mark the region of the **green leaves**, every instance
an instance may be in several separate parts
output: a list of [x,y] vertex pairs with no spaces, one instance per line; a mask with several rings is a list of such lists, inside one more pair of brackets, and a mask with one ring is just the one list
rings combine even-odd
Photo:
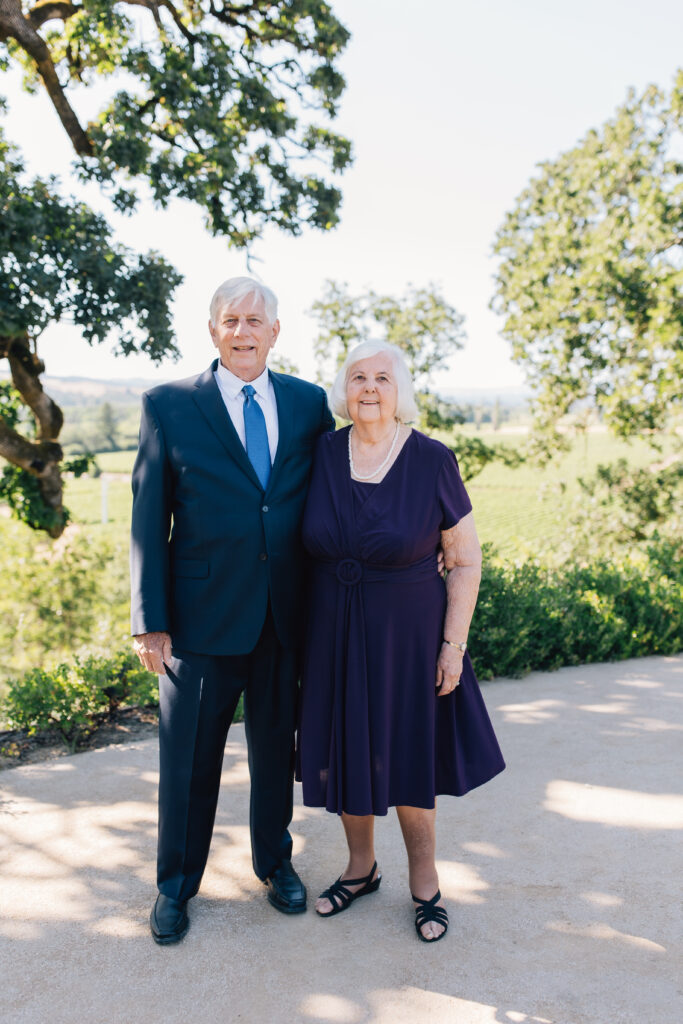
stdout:
[[4,703],[8,721],[11,726],[25,730],[28,735],[55,729],[72,752],[88,735],[92,730],[98,707],[97,697],[92,687],[69,665],[63,664],[50,671],[35,668],[20,679],[10,681],[8,693]]
[[[326,164],[337,174],[351,163],[351,143],[315,121],[318,114],[333,119],[346,82],[335,65],[350,36],[326,3],[309,0],[212,5],[185,0],[141,5],[130,0],[83,0],[70,14],[62,10],[63,21],[49,19],[44,28],[44,38],[58,76],[67,86],[113,76],[117,89],[86,128],[95,152],[80,161],[79,174],[110,188],[119,209],[132,207],[131,179],[146,178],[158,203],[165,205],[173,195],[190,199],[203,207],[210,232],[224,235],[235,247],[247,247],[270,222],[295,235],[306,224],[326,231],[337,223],[342,194],[315,169]],[[42,83],[33,57],[12,40],[11,56],[22,61],[33,89]],[[72,124],[70,136],[78,137]]]
[[555,669],[566,665],[623,659],[653,654],[672,654],[680,650],[683,643],[683,562],[666,542],[654,543],[646,560],[601,558],[579,567],[570,563],[553,570],[533,562],[500,566],[485,558],[481,584],[469,642],[480,678],[523,675],[529,671]]
[[98,529],[88,531],[81,525],[73,525],[55,543],[21,523],[5,519],[3,525],[0,553],[0,576],[11,583],[0,592],[0,677],[14,676],[35,665],[46,668],[83,652],[103,654],[125,642],[129,632],[129,589],[127,565],[127,538],[105,538]]
[[683,460],[679,451],[657,464],[637,469],[630,466],[623,457],[613,463],[599,464],[593,477],[579,478],[581,493],[568,519],[564,540],[560,550],[568,547],[567,558],[581,558],[577,553],[590,551],[599,539],[600,553],[614,555],[624,550],[632,550],[637,543],[666,539],[678,549],[678,557],[683,556]]
[[[351,144],[316,118],[332,119],[345,83],[335,64],[350,36],[324,0],[265,0],[217,4],[196,0],[85,0],[74,5],[15,1],[0,6],[0,39],[7,44],[7,55],[0,54],[0,72],[16,61],[25,67],[27,89],[45,89],[79,159],[76,170],[81,180],[98,182],[120,212],[131,213],[137,203],[136,180],[143,179],[162,208],[174,197],[191,200],[203,209],[209,230],[237,248],[247,248],[270,223],[296,236],[305,225],[329,231],[338,221],[342,193],[326,176],[324,167],[340,173],[351,161]],[[154,362],[176,353],[169,302],[181,278],[158,253],[136,254],[115,243],[107,222],[83,204],[61,196],[52,177],[25,181],[21,162],[0,133],[0,351],[7,356],[19,338],[25,350],[50,322],[69,319],[92,345],[114,336],[118,353],[145,352]],[[18,516],[57,537],[68,518],[61,502],[60,449],[56,443],[36,457],[21,435],[10,430],[0,408],[0,455],[11,461],[0,488]],[[81,124],[69,95],[74,86],[99,84],[109,78],[112,84],[98,113],[87,126]],[[42,367],[36,353],[22,396],[32,410],[51,407],[38,380]],[[53,415],[41,425],[37,437],[55,441],[60,430]]]
[[505,444],[488,445],[479,438],[457,433],[449,444],[456,457],[463,477],[468,483],[481,472],[486,465],[492,462],[499,462],[506,466],[513,468],[524,463],[525,455],[519,450]]
[[[45,395],[38,379],[44,368],[31,343],[52,321],[69,320],[80,328],[82,336],[92,345],[114,337],[116,350],[124,355],[143,351],[155,362],[176,351],[169,304],[181,277],[158,253],[137,254],[114,242],[108,222],[82,203],[60,196],[55,179],[26,181],[20,162],[0,131],[0,339],[2,355],[16,361],[24,351],[20,382],[15,364],[11,364],[17,390],[4,390],[0,398],[0,454],[10,462],[0,474],[0,500],[7,502],[15,517],[34,528],[58,537],[69,518],[62,504],[60,470],[62,451],[56,441],[62,421],[61,414]],[[31,409],[38,430],[20,423],[18,399]]]
[[[318,321],[319,329],[314,344],[319,381],[329,384],[351,349],[362,341],[380,337],[401,349],[406,359],[416,390],[416,398],[424,428],[447,430],[462,419],[454,405],[432,393],[429,386],[432,374],[445,366],[453,353],[463,345],[463,318],[442,296],[434,284],[421,288],[409,286],[402,297],[383,295],[370,291],[358,296],[349,295],[346,284],[327,281],[324,296],[314,303],[310,312]],[[481,464],[480,459],[472,459],[472,466]]]
[[87,738],[106,714],[111,713],[121,706],[146,706],[158,704],[158,687],[156,677],[141,667],[136,656],[129,650],[110,658],[88,657],[58,664],[52,669],[34,668],[18,679],[10,681],[8,691],[3,703],[3,712],[12,727],[23,730],[30,736],[43,732],[56,731],[73,752]]
[[631,93],[627,101],[599,131],[591,131],[575,148],[540,166],[540,174],[529,183],[498,232],[495,249],[501,259],[493,308],[505,316],[504,335],[512,342],[514,359],[525,367],[536,392],[535,409],[537,429],[550,435],[558,420],[580,399],[596,405],[613,431],[623,437],[645,434],[665,427],[682,408],[683,341],[683,181],[676,146],[683,123],[683,77],[680,73],[669,96],[652,87],[639,98]]
[[435,371],[444,367],[454,352],[463,346],[464,317],[444,299],[434,284],[423,287],[409,286],[402,297],[376,294],[373,290],[358,296],[349,295],[346,285],[328,280],[324,296],[313,304],[311,313],[318,320],[319,330],[314,346],[320,379],[329,383],[351,348],[362,341],[378,335],[401,349],[405,355],[416,389],[428,391],[429,378]]
[[160,256],[152,252],[141,256],[113,242],[108,223],[82,203],[60,196],[54,178],[25,184],[20,163],[0,135],[0,336],[38,335],[49,323],[67,318],[79,326],[90,344],[102,342],[115,332],[121,353],[144,351],[155,361],[175,352],[169,301],[182,277]]
[[36,476],[17,466],[9,464],[3,467],[0,476],[0,501],[8,506],[15,518],[36,530],[42,530],[54,536],[64,528],[69,518],[67,509],[56,510],[48,505],[44,499]]
[[8,427],[15,429],[19,426],[24,408],[21,397],[12,384],[6,381],[0,381],[0,415]]

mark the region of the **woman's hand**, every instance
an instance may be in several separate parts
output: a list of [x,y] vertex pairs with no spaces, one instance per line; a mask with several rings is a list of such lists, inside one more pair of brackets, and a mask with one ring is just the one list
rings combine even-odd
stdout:
[[438,696],[443,696],[453,691],[458,685],[462,671],[464,655],[462,651],[444,642],[442,645],[437,665],[436,682],[436,687],[438,691]]

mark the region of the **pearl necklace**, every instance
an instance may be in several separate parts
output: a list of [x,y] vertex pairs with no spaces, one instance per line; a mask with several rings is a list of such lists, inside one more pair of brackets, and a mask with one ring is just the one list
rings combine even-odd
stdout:
[[400,422],[397,421],[393,439],[387,455],[381,464],[370,475],[362,475],[355,469],[352,452],[352,440],[353,426],[350,427],[348,438],[348,455],[350,468],[352,476],[361,481],[366,481],[371,479],[378,475],[385,467],[388,463],[393,453],[398,438],[400,426]]

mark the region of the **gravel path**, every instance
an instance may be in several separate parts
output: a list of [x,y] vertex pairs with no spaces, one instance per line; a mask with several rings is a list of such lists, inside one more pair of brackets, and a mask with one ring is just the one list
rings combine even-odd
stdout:
[[[0,899],[0,1005],[7,1024],[157,1024],[255,1022],[262,1024],[494,1024],[678,1024],[683,1018],[681,987],[681,868],[683,713],[683,656],[571,668],[485,684],[484,691],[509,767],[503,775],[463,799],[441,798],[438,815],[440,884],[449,906],[452,927],[446,939],[432,947],[419,943],[414,932],[404,853],[395,814],[377,822],[377,849],[384,878],[380,891],[328,922],[311,912],[291,919],[272,910],[251,870],[248,835],[248,775],[243,726],[234,726],[228,743],[213,849],[201,893],[191,904],[191,931],[178,947],[158,948],[149,937],[147,919],[153,898],[157,767],[155,740],[114,746],[6,772],[0,777],[2,893]],[[295,863],[313,895],[330,883],[345,864],[341,826],[331,815],[301,806],[297,787]]]

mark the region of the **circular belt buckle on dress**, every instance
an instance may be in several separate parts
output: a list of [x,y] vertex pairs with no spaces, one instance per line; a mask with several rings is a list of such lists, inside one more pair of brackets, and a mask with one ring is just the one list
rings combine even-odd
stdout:
[[341,559],[336,566],[336,575],[339,582],[346,586],[352,586],[360,582],[362,575],[362,568],[361,564],[357,559]]

